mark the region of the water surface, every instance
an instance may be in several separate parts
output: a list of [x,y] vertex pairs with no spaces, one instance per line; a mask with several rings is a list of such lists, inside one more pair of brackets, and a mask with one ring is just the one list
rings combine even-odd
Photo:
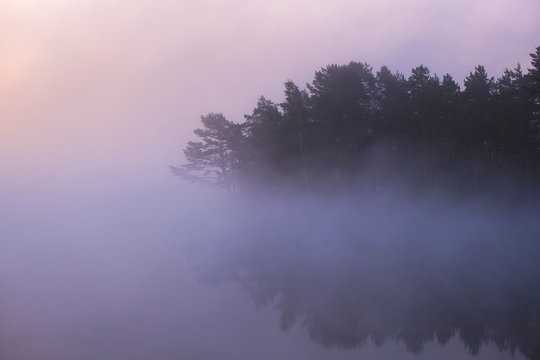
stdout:
[[380,359],[510,359],[539,358],[539,271],[537,259],[539,228],[533,217],[521,213],[501,219],[501,212],[487,212],[481,208],[464,215],[467,207],[438,210],[425,204],[410,208],[382,203],[365,206],[300,201],[286,204],[274,202],[233,204],[228,200],[211,204],[212,196],[199,199],[169,183],[161,187],[120,188],[96,187],[69,191],[64,189],[4,194],[0,220],[0,354],[3,359],[215,359],[297,359],[356,359],[360,357]]

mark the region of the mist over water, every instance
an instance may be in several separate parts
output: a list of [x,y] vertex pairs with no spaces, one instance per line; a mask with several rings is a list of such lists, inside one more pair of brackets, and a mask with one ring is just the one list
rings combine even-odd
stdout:
[[45,188],[27,192],[25,196],[4,194],[1,208],[0,309],[1,356],[6,359],[119,359],[298,358],[424,358],[459,358],[498,359],[538,357],[538,313],[540,304],[537,207],[497,207],[492,203],[459,204],[432,200],[413,200],[391,194],[385,197],[332,200],[325,198],[260,196],[231,198],[221,192],[180,185],[173,177],[170,181],[141,182],[126,186],[75,186],[57,189]]
[[281,328],[288,329],[296,322],[306,329],[312,340],[329,347],[350,348],[360,347],[369,341],[380,344],[389,339],[401,340],[411,352],[421,352],[424,343],[437,339],[443,344],[454,335],[461,339],[470,353],[476,354],[483,344],[494,342],[503,350],[522,350],[532,358],[538,358],[537,314],[539,303],[539,265],[537,259],[540,228],[537,222],[538,209],[529,207],[497,208],[494,203],[473,202],[467,205],[433,201],[407,202],[394,195],[382,201],[367,200],[328,202],[309,199],[279,202],[267,200],[262,208],[241,212],[235,222],[236,230],[221,234],[212,255],[208,256],[207,246],[193,245],[201,250],[203,279],[210,282],[231,281],[240,283],[257,304],[274,303],[281,312]]

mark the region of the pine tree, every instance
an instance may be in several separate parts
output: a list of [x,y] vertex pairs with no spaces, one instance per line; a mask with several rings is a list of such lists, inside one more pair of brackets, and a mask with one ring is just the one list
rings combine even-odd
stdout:
[[225,188],[230,193],[234,193],[237,175],[236,173],[239,163],[239,152],[242,141],[242,127],[227,120],[222,114],[211,113],[200,118],[204,128],[193,131],[202,140],[197,142],[190,141],[184,151],[185,156],[188,163],[178,167],[170,166],[171,171],[176,175],[190,181],[212,186]]
[[284,122],[287,128],[289,135],[292,135],[296,139],[291,142],[294,144],[292,151],[297,153],[302,171],[303,182],[306,189],[309,187],[309,179],[307,170],[306,159],[305,133],[309,120],[309,110],[308,105],[309,97],[307,93],[301,91],[295,83],[290,80],[285,83],[285,101],[280,105],[283,110]]
[[489,160],[491,157],[491,149],[493,145],[493,132],[492,111],[491,102],[494,89],[494,79],[488,76],[484,66],[480,65],[475,67],[475,71],[470,73],[465,79],[464,83],[465,87],[463,94],[465,102],[465,107],[466,133],[462,135],[466,141],[467,150],[471,157],[471,163],[473,186],[474,192],[478,194],[481,178],[481,166],[484,160]]
[[241,166],[242,173],[253,181],[262,182],[270,182],[282,173],[281,164],[282,158],[287,158],[288,154],[282,145],[282,139],[280,133],[283,123],[283,116],[278,107],[275,103],[261,96],[258,101],[256,106],[253,110],[251,115],[245,115],[245,129],[247,137],[244,149],[245,152]]

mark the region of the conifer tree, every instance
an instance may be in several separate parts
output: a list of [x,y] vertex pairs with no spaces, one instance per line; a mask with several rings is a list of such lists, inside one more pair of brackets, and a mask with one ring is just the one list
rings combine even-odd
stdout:
[[239,152],[242,141],[242,129],[240,125],[235,124],[228,120],[220,113],[211,113],[200,118],[204,128],[195,130],[194,133],[202,140],[197,142],[190,141],[184,151],[187,163],[178,167],[172,166],[170,168],[173,174],[193,182],[225,188],[230,193],[234,192],[237,179],[237,171],[239,163]]

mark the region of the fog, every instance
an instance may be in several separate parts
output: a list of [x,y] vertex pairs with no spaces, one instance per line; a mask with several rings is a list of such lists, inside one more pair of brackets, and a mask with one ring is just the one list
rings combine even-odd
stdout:
[[[538,209],[531,207],[494,208],[491,203],[452,203],[435,200],[411,201],[395,195],[354,199],[249,197],[232,199],[218,191],[181,186],[173,178],[168,187],[130,189],[85,187],[74,193],[60,190],[2,199],[1,297],[0,324],[2,358],[66,359],[71,358],[230,358],[354,358],[360,356],[379,358],[472,358],[479,349],[478,358],[511,358],[523,358],[521,351],[529,352],[530,359],[538,357],[536,319],[539,304]],[[506,351],[499,352],[495,341]]]
[[540,4],[536,1],[455,1],[451,4],[424,0],[363,2],[295,1],[121,1],[8,0],[0,3],[0,359],[273,359],[277,358],[346,359],[362,357],[378,359],[534,359],[539,358],[539,211],[537,203],[500,202],[483,198],[453,200],[441,193],[421,197],[390,190],[378,193],[295,195],[279,196],[269,192],[231,196],[222,191],[187,184],[172,176],[167,166],[183,162],[182,150],[203,113],[219,111],[238,123],[262,94],[281,102],[284,80],[305,84],[322,65],[366,60],[376,66],[386,64],[403,73],[425,61],[435,73],[451,72],[458,79],[482,62],[491,74],[500,74],[505,66],[529,62],[529,52],[538,45]]
[[540,34],[537,16],[540,6],[536,0],[508,1],[455,1],[450,4],[425,0],[402,2],[391,0],[372,2],[342,1],[198,1],[122,1],[6,0],[0,6],[0,163],[3,183],[34,185],[61,181],[67,183],[105,180],[111,172],[127,178],[167,176],[161,169],[182,160],[181,149],[198,124],[200,114],[222,111],[230,120],[240,122],[262,95],[279,102],[282,98],[282,83],[290,78],[301,86],[311,80],[314,71],[327,64],[366,61],[377,68],[384,64],[407,75],[414,66],[424,63],[439,75],[448,72],[460,80],[478,64],[484,64],[490,74],[496,75],[519,62],[525,66]]

